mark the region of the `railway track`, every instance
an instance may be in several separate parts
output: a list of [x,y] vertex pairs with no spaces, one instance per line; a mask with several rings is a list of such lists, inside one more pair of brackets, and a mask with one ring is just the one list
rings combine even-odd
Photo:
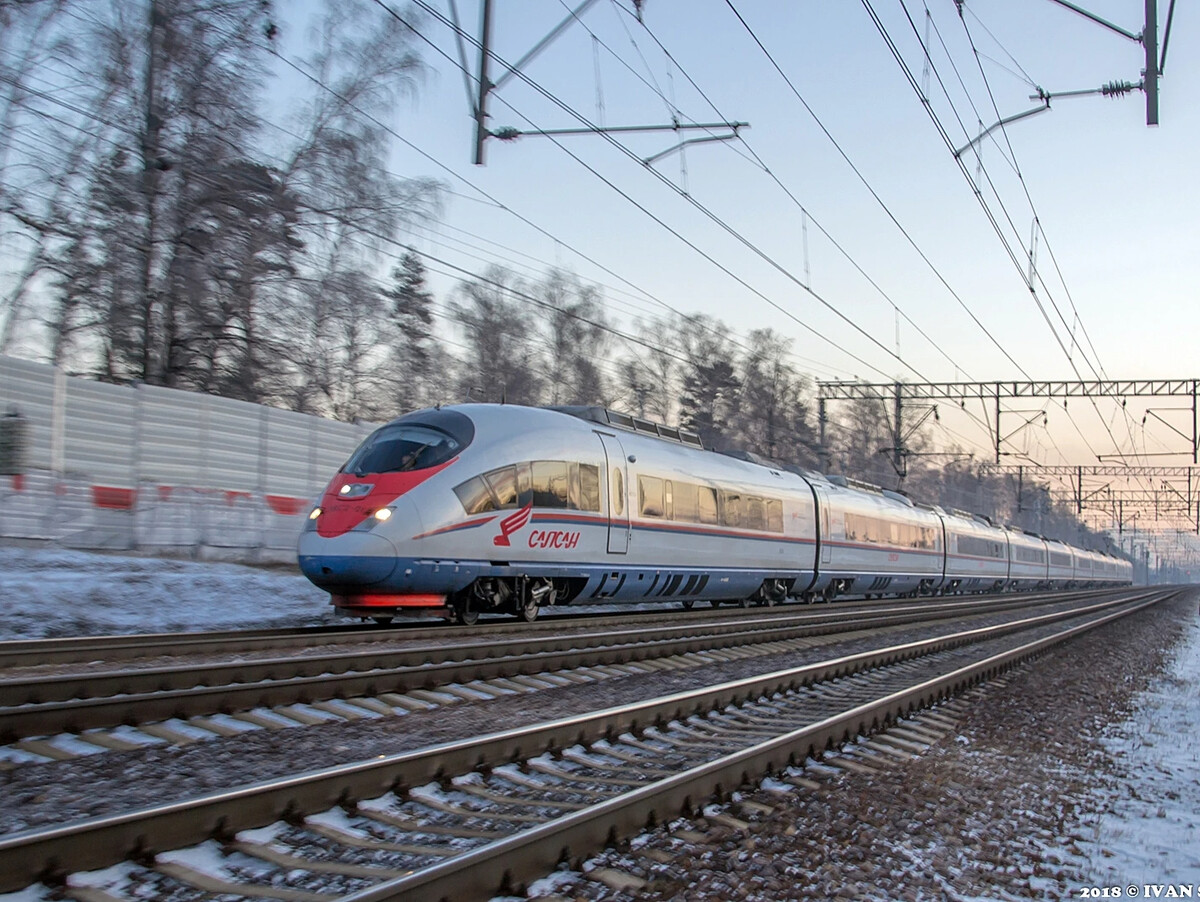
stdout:
[[[1134,592],[1067,611],[1011,616],[1007,622],[969,630],[945,628],[942,634],[623,705],[460,739],[181,801],[8,836],[0,841],[0,892],[20,889],[40,880],[67,881],[69,896],[98,899],[116,884],[159,898],[201,889],[259,898],[372,900],[485,899],[547,873],[563,860],[575,862],[614,836],[627,836],[650,823],[660,823],[773,772],[804,785],[804,778],[783,770],[848,739],[889,727],[871,754],[905,755],[921,743],[922,727],[895,728],[896,720],[985,680],[1069,638],[1172,597],[1173,591]],[[79,873],[129,860],[121,874],[89,878]]]
[[[404,697],[446,686],[462,686],[556,672],[657,660],[724,649],[747,655],[779,651],[772,643],[795,643],[806,638],[856,630],[875,630],[937,619],[992,615],[1045,602],[1041,596],[1006,596],[927,600],[898,606],[876,604],[779,612],[745,613],[735,617],[677,618],[615,630],[607,618],[599,627],[516,631],[465,637],[455,630],[435,631],[434,641],[376,642],[317,651],[305,644],[305,654],[247,656],[238,638],[203,639],[234,644],[237,653],[189,655],[174,663],[107,668],[97,663],[56,673],[38,667],[0,678],[0,740],[11,745],[9,762],[68,757],[102,748],[131,751],[143,737],[113,728],[140,726],[148,741],[184,741],[213,733],[229,735],[252,726],[271,728],[338,718],[386,714],[396,707],[420,709],[429,698]],[[1065,606],[1096,594],[1074,593],[1056,601]],[[86,745],[50,741],[56,735],[70,733]],[[176,647],[193,648],[194,639],[175,637]],[[249,714],[258,708],[274,710],[276,718]],[[118,657],[125,655],[132,637],[124,637]],[[274,635],[251,637],[251,642],[286,638]],[[1131,593],[1126,590],[1101,594],[1119,599]],[[305,630],[300,634],[304,643],[317,638]],[[201,732],[192,735],[182,721]]]
[[[357,624],[298,628],[70,637],[0,641],[0,673],[19,668],[119,662],[191,656],[267,653],[277,650],[319,649],[328,646],[386,644],[398,642],[455,642],[486,637],[543,635],[571,629],[598,630],[636,622],[638,626],[667,625],[746,619],[747,611],[730,606],[714,609],[661,609],[601,614],[561,610],[532,623],[517,622],[507,617],[485,618],[475,627],[432,625],[421,622],[398,623],[388,626]],[[1077,590],[1072,592],[949,596],[911,600],[904,599],[839,601],[833,605],[803,606],[788,604],[769,609],[778,617],[798,615],[816,618],[911,609],[925,609],[940,603],[952,608],[964,604],[988,604],[1018,598],[1027,600],[1066,599],[1104,594],[1105,590]],[[768,609],[756,608],[751,616],[767,615]]]

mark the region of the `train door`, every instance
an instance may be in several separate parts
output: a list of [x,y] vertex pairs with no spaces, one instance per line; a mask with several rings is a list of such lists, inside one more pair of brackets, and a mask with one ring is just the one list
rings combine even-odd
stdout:
[[624,554],[628,552],[630,537],[630,514],[628,502],[628,470],[626,457],[619,439],[613,435],[597,433],[605,450],[608,491],[609,524],[608,529],[608,552],[613,553]]
[[819,538],[821,550],[820,560],[822,564],[830,564],[832,559],[831,530],[831,518],[829,500],[827,492],[820,486],[814,486],[820,517],[820,534]]

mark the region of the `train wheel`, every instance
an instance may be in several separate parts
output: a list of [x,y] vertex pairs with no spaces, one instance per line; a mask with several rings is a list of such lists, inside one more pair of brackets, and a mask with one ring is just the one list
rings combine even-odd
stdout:
[[450,605],[454,622],[465,625],[475,625],[479,619],[479,610],[471,587],[453,595],[450,601]]
[[371,619],[380,626],[389,626],[393,621],[393,616],[376,616]]
[[694,607],[695,603],[695,599],[683,599],[680,603],[685,610],[690,610]]
[[539,617],[540,607],[536,599],[532,596],[528,596],[522,601],[516,604],[516,612],[519,619],[525,622],[533,622]]

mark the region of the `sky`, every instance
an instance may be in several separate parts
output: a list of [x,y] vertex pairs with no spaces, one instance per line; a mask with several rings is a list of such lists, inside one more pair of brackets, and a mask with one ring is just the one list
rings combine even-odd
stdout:
[[[1189,294],[1197,280],[1197,104],[1199,19],[1187,3],[1176,9],[1160,91],[1160,126],[1147,128],[1144,95],[1052,97],[1117,81],[1140,81],[1143,47],[1050,0],[969,0],[960,12],[954,0],[842,2],[739,0],[644,0],[639,24],[631,0],[597,0],[523,70],[490,94],[490,125],[525,130],[581,127],[582,120],[611,127],[689,122],[748,121],[735,140],[692,145],[649,166],[641,161],[680,142],[673,132],[488,140],[485,166],[474,166],[474,125],[453,31],[426,13],[421,47],[428,73],[388,124],[396,133],[392,172],[439,178],[446,189],[443,217],[405,236],[419,251],[475,273],[494,262],[535,277],[558,265],[601,287],[617,324],[673,311],[717,317],[743,345],[748,331],[769,327],[793,340],[796,367],[820,380],[912,381],[1179,378],[1196,375],[1193,349],[1200,313]],[[1087,463],[1114,450],[1183,451],[1188,445],[1155,420],[1140,424],[1145,408],[1176,407],[1181,399],[1134,399],[1124,416],[1111,404],[1055,409],[1010,440],[1009,449],[1049,463]],[[513,63],[570,13],[564,0],[495,3],[491,45],[496,58]],[[956,414],[943,405],[934,441],[987,449],[989,413]],[[1134,34],[1142,31],[1143,0],[1094,0],[1079,5]],[[956,162],[953,152],[1000,119],[1036,108],[1038,86],[1052,95],[1049,111],[999,128]],[[471,70],[477,66],[480,0],[455,0]],[[1009,405],[1002,433],[1014,430],[1044,403]],[[434,287],[442,296],[453,287],[455,270],[429,260]],[[294,25],[282,35],[285,56],[302,53],[304,29]],[[913,87],[868,10],[873,10],[917,87]],[[1162,417],[1188,432],[1189,415],[1164,411]],[[1160,42],[1170,0],[1159,0]],[[1036,293],[1028,288],[1032,240]],[[448,16],[450,0],[426,0]]]

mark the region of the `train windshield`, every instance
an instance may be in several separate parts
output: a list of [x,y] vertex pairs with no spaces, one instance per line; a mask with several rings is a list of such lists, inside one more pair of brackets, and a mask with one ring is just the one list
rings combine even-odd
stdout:
[[373,473],[385,473],[425,469],[450,461],[463,446],[456,438],[445,432],[427,425],[394,423],[380,429],[370,436],[354,453],[343,469],[360,477]]

